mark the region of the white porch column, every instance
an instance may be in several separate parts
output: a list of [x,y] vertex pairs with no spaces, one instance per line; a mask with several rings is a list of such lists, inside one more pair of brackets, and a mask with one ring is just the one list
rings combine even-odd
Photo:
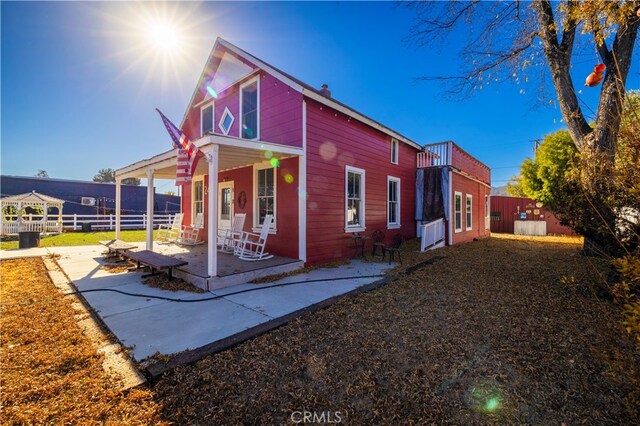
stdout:
[[115,228],[115,238],[120,240],[121,234],[121,187],[122,179],[117,177],[116,179],[115,194],[115,206],[116,214],[115,212],[116,217]]
[[153,250],[153,234],[154,212],[154,170],[150,168],[147,171],[147,209],[146,244],[146,250]]
[[217,243],[218,225],[217,221],[218,201],[218,165],[219,145],[213,144],[212,148],[208,157],[208,213],[207,217],[208,223],[207,227],[208,231],[208,275],[214,278],[217,274]]
[[307,257],[307,244],[306,239],[307,221],[306,213],[307,202],[306,179],[307,175],[306,170],[306,159],[307,125],[306,103],[303,99],[302,120],[303,132],[302,139],[304,155],[298,157],[298,225],[299,229],[298,242],[298,257],[306,263]]

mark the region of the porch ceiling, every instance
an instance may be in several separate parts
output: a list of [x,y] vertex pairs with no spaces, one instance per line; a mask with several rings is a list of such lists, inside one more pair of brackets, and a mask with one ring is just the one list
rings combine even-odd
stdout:
[[[233,137],[218,135],[207,135],[193,142],[206,154],[210,154],[214,145],[219,145],[218,163],[220,172],[231,169],[243,167],[268,160],[274,157],[278,159],[302,155],[304,149],[261,141],[249,141]],[[131,177],[146,178],[146,170],[150,168],[154,169],[154,177],[161,179],[174,179],[176,175],[177,149],[173,149],[157,155],[148,159],[137,162],[123,168],[116,170],[116,176],[123,179]],[[206,174],[208,170],[208,163],[206,159],[200,159],[195,174],[200,175]]]

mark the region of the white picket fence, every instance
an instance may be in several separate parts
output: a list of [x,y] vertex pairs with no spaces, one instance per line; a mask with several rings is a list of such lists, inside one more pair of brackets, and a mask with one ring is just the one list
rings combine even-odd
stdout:
[[[115,214],[100,215],[62,214],[62,223],[56,220],[49,220],[45,223],[42,216],[32,215],[23,216],[22,220],[18,221],[16,216],[3,215],[1,225],[0,234],[5,235],[14,235],[24,231],[32,231],[48,233],[53,233],[62,232],[62,229],[69,230],[83,230],[83,224],[90,224],[92,230],[115,230]],[[147,214],[140,214],[138,215],[121,215],[121,229],[145,229],[147,225]],[[153,219],[153,227],[156,228],[161,224],[171,224],[175,214],[154,214]]]

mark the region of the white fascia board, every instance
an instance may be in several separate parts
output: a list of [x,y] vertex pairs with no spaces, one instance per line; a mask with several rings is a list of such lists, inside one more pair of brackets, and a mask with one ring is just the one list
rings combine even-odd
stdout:
[[[235,85],[239,83],[249,79],[259,73],[259,68],[255,68],[252,72],[238,79],[232,83],[228,85],[219,91],[219,94],[223,93]],[[196,108],[213,101],[215,102],[216,98],[210,97],[206,97],[201,101],[191,107]]]
[[207,146],[213,144],[265,151],[270,151],[277,153],[291,155],[295,156],[304,154],[304,149],[301,147],[295,147],[267,142],[258,140],[254,141],[240,138],[232,136],[228,136],[216,134],[209,134],[194,141],[194,143],[198,148],[202,148],[206,153],[207,149]]
[[179,129],[182,129],[183,127],[189,112],[191,110],[191,106],[198,92],[199,83],[204,75],[217,47],[221,39],[218,37],[208,56],[201,73],[194,88],[194,90],[185,110]]
[[314,91],[304,88],[301,94],[330,107],[380,131],[421,151],[423,147],[407,138],[361,114],[330,99]]
[[154,169],[162,168],[175,163],[174,159],[177,155],[177,150],[173,149],[147,159],[142,160],[116,170],[115,171],[115,176],[121,178],[146,175],[146,169],[152,165]]
[[215,42],[223,46],[237,55],[251,62],[258,67],[272,75],[298,92],[303,92],[304,87],[292,80],[259,59],[248,53],[241,50],[232,44],[220,38]]

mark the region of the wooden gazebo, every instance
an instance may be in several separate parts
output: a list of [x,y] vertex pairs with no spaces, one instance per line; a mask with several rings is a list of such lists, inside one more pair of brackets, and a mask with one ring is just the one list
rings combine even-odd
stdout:
[[[15,235],[22,232],[61,233],[63,229],[62,212],[64,201],[53,197],[32,191],[32,192],[24,194],[10,196],[0,199],[1,213],[1,218],[0,235]],[[57,209],[57,213],[51,213],[49,209]]]

